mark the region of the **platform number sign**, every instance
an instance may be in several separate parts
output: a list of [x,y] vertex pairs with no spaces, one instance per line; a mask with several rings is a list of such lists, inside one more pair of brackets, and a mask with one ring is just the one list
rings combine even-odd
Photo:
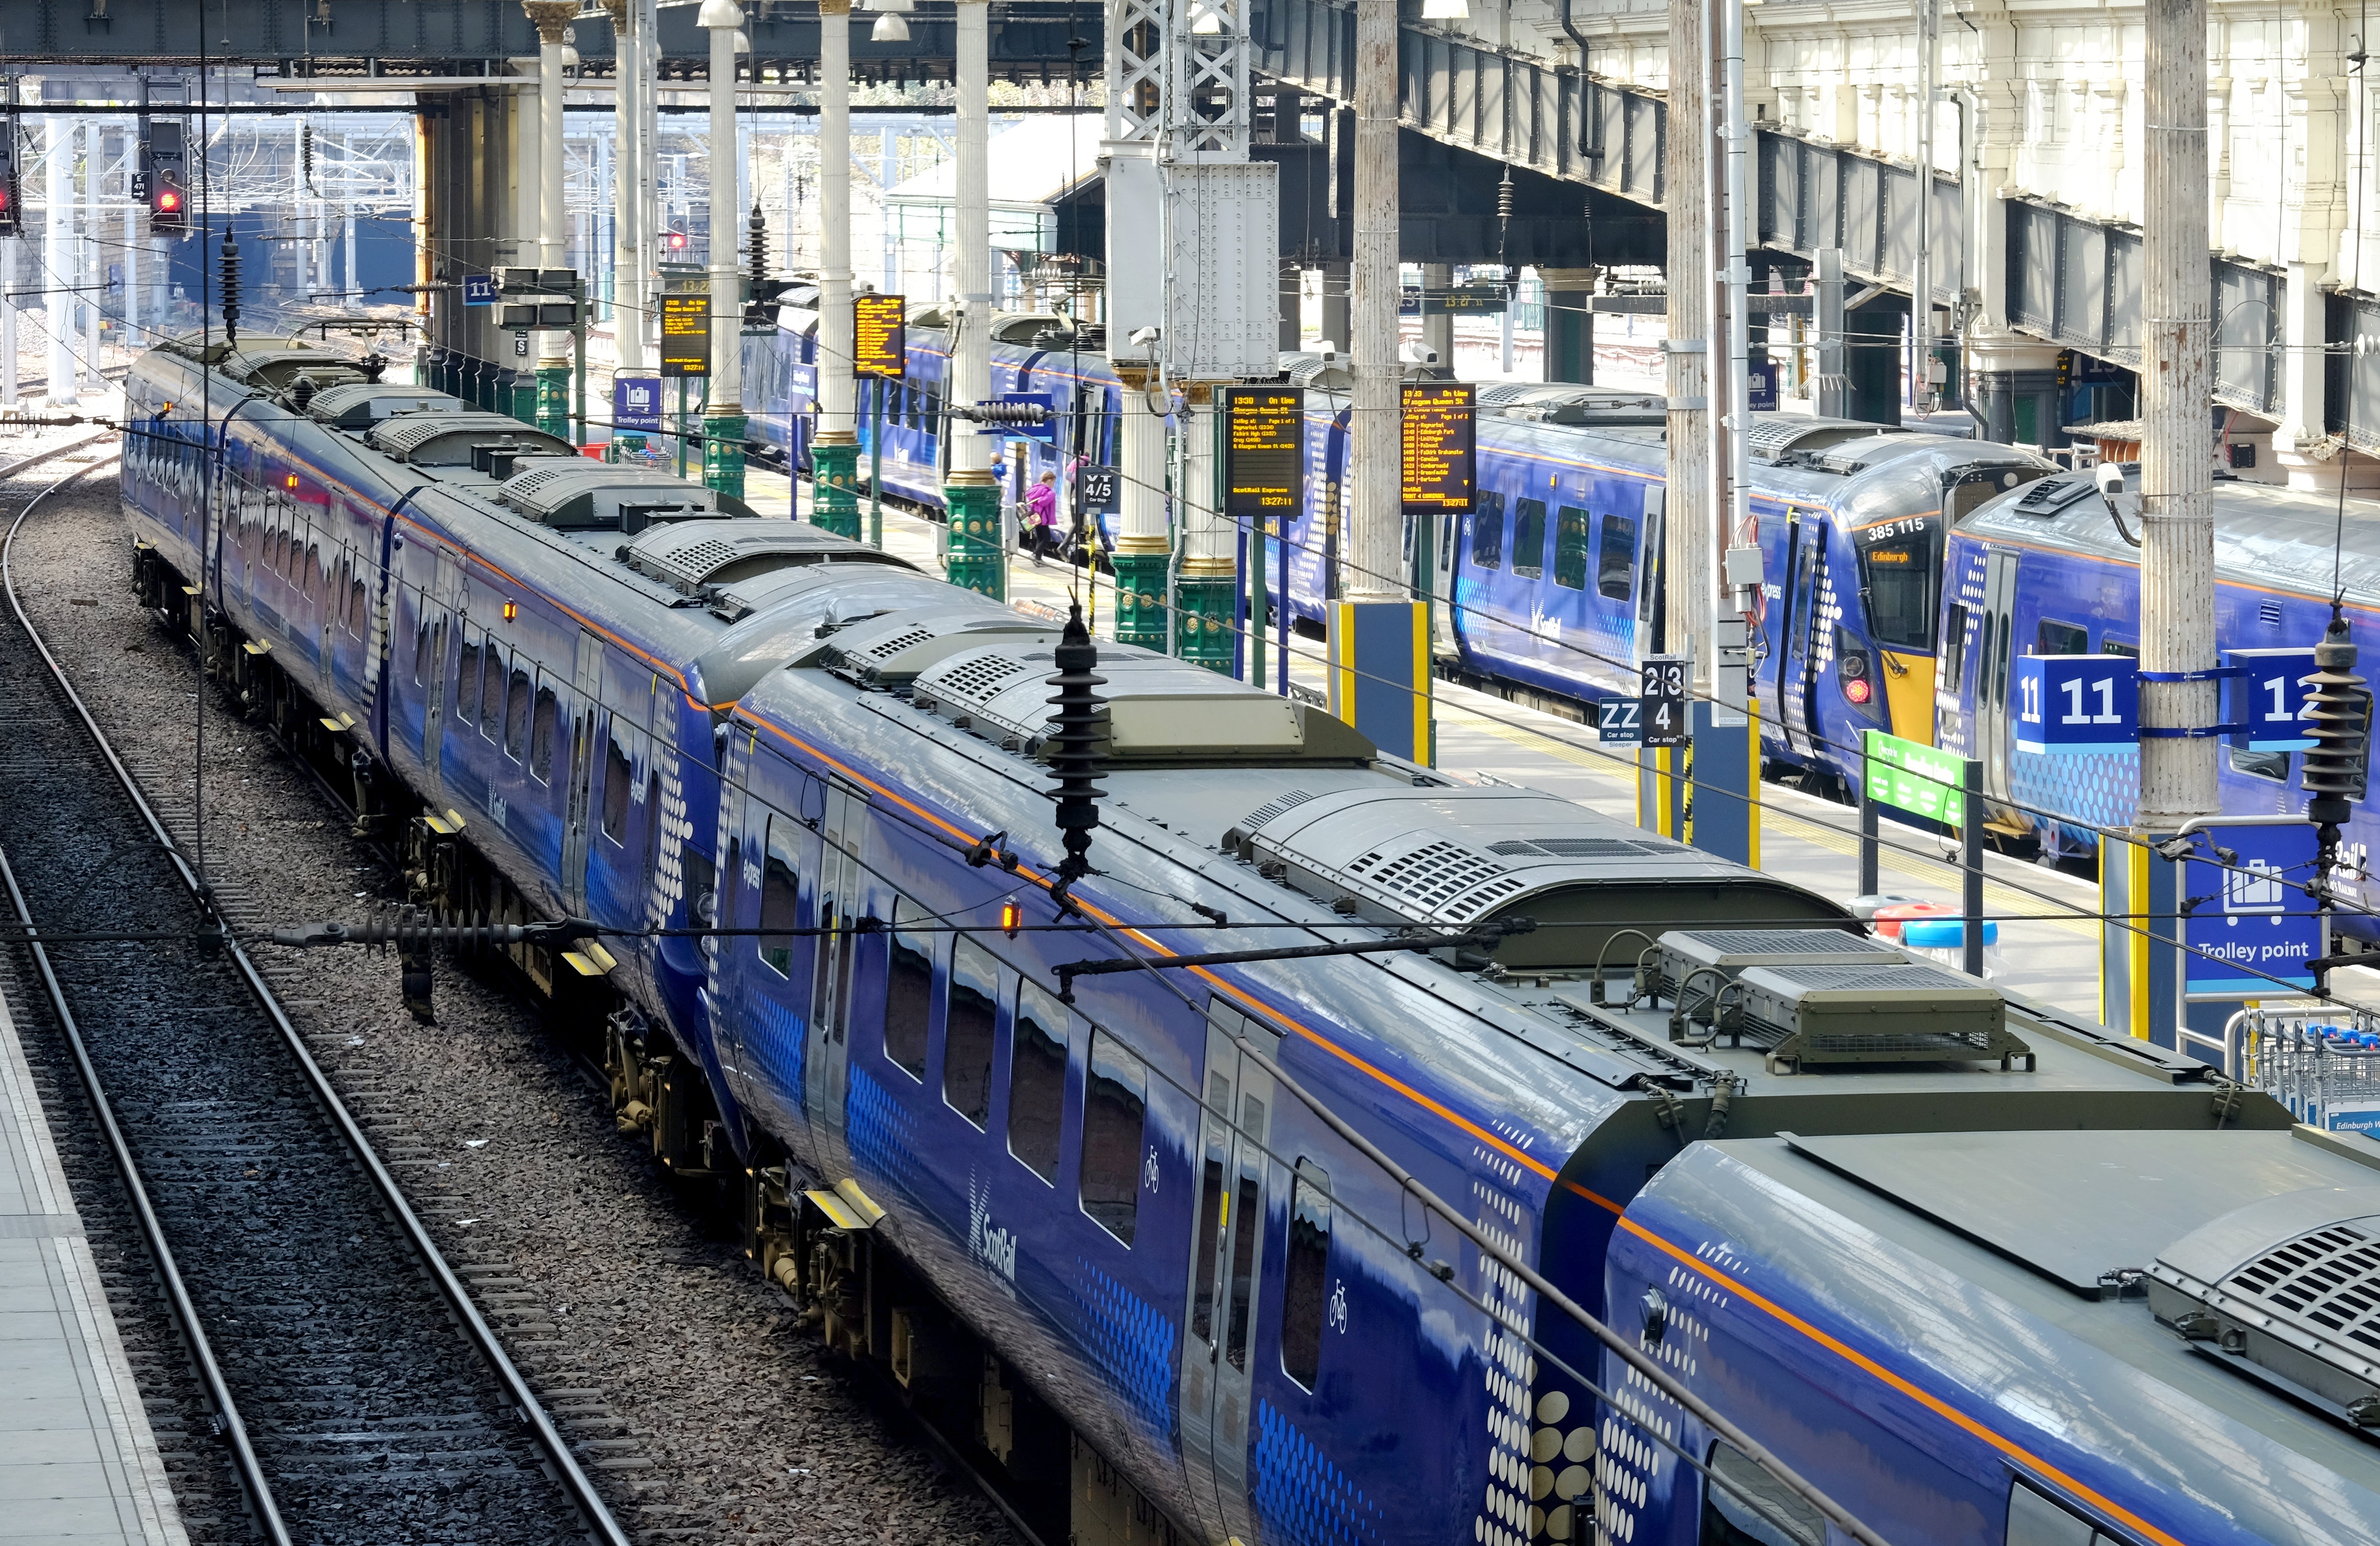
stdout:
[[2136,751],[2138,743],[2138,705],[2137,661],[2130,656],[2053,656],[2023,658],[2017,661],[2012,705],[2016,718],[2015,743],[2020,752],[2110,755]]
[[1670,747],[1683,744],[1688,738],[1687,687],[1689,664],[1683,658],[1658,657],[1646,659],[1640,668],[1640,694],[1636,704],[1641,744],[1649,747]]
[[2303,717],[2308,691],[2304,682],[2316,669],[2312,647],[2228,650],[2223,655],[2223,664],[2240,672],[2228,681],[2229,701],[2224,722],[2244,727],[2228,737],[2233,746],[2259,752],[2288,752],[2312,749]]
[[1115,466],[1085,465],[1076,469],[1076,510],[1087,515],[1115,515],[1120,510],[1120,471]]

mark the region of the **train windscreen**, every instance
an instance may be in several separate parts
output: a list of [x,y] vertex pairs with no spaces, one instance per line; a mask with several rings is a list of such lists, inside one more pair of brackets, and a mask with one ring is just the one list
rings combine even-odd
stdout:
[[1879,523],[1854,532],[1863,598],[1871,636],[1887,648],[1926,650],[1932,648],[1944,547],[1943,524],[1937,514]]

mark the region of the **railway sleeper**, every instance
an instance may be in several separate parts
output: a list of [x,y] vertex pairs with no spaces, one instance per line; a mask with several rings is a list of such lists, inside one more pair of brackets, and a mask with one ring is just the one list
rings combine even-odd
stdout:
[[[591,1042],[581,1049],[601,1065],[617,1130],[645,1144],[663,1171],[739,1227],[756,1269],[800,1307],[834,1358],[917,1420],[1031,1538],[1056,1546],[1187,1546],[1186,1538],[960,1316],[908,1262],[869,1229],[844,1229],[804,1195],[813,1180],[761,1132],[749,1166],[738,1160],[700,1063],[602,980],[562,970],[545,947],[504,947],[515,983],[533,987],[553,1030]],[[273,658],[226,620],[181,604],[182,578],[152,550],[137,550],[134,588],[164,622],[188,636],[229,695],[320,777],[325,790],[354,801],[356,834],[393,840],[409,903],[449,924],[480,924],[535,921],[527,900],[442,814],[426,811],[349,736],[324,731],[321,710]],[[401,974],[407,1009],[432,1022],[430,958],[407,954]]]

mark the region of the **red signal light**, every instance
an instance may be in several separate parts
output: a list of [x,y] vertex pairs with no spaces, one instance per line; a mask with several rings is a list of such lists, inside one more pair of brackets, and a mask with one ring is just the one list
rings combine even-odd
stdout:
[[666,237],[666,246],[672,250],[684,250],[689,242],[686,233],[674,231],[669,233]]
[[1853,705],[1864,705],[1870,701],[1873,690],[1871,682],[1866,678],[1852,678],[1842,683],[1845,695]]
[[161,212],[176,212],[181,207],[181,197],[178,191],[168,187],[160,192],[157,201],[157,208]]

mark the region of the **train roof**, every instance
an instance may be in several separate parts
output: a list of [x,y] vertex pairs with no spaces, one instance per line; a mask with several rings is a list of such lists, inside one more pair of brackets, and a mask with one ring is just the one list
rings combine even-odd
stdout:
[[1695,1146],[1649,1181],[1630,1213],[1689,1252],[1703,1250],[1728,1276],[1936,1393],[2110,1499],[2145,1500],[2179,1540],[2318,1543],[2380,1539],[2380,1431],[2357,1423],[2350,1408],[2380,1392],[2380,1144],[2300,1127],[2286,1130],[2011,1131],[1737,1138]]
[[[2217,574],[2228,581],[2328,597],[2335,566],[2350,597],[2380,605],[2380,501],[2349,497],[2342,505],[2338,495],[2221,477],[2213,491]],[[1985,503],[1960,524],[1961,532],[2137,564],[2139,552],[2119,535],[2089,472],[2046,478],[2020,492]],[[2127,527],[2140,534],[2138,467],[2127,465],[2126,492],[2115,498]]]

